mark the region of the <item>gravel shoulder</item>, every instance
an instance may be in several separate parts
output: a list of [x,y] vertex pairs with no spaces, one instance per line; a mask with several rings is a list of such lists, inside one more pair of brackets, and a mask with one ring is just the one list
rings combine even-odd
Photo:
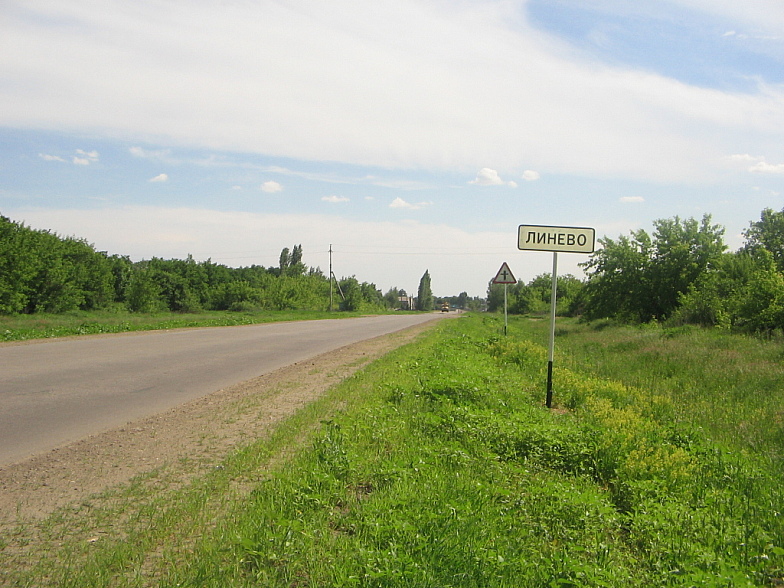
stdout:
[[[16,537],[15,541],[0,546],[0,551],[16,551],[20,542],[25,542],[25,552],[34,546],[36,524],[61,508],[77,505],[110,489],[127,483],[135,477],[165,466],[170,474],[179,470],[183,480],[207,471],[223,460],[235,449],[268,435],[275,426],[321,395],[332,386],[386,353],[412,340],[436,323],[429,322],[391,334],[350,345],[219,391],[161,414],[102,433],[0,469],[0,537]],[[30,533],[20,534],[22,528],[30,528]]]

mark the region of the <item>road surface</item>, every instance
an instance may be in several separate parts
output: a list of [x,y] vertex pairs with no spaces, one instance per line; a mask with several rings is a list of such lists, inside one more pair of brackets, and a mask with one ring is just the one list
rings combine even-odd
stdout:
[[397,331],[424,322],[440,318],[440,313],[421,315],[388,315],[372,317],[277,323],[245,326],[145,332],[122,335],[50,340],[22,345],[0,345],[0,467],[102,431],[121,426],[131,421],[156,414],[198,397],[352,343]]

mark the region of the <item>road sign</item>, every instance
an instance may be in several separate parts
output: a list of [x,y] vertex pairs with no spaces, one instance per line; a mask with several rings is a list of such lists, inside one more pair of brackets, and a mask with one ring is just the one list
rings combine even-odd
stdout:
[[551,307],[550,338],[548,362],[546,406],[551,409],[552,403],[552,382],[554,353],[556,308],[557,278],[557,258],[559,252],[584,253],[590,254],[594,252],[595,244],[595,229],[583,227],[571,227],[528,225],[520,225],[518,231],[518,249],[533,251],[548,251],[553,252],[553,270],[551,276]]
[[581,253],[593,253],[595,246],[595,228],[528,225],[520,225],[518,232],[518,249],[522,250]]
[[491,283],[495,284],[516,284],[517,281],[513,275],[506,262],[504,262],[501,267],[496,276]]

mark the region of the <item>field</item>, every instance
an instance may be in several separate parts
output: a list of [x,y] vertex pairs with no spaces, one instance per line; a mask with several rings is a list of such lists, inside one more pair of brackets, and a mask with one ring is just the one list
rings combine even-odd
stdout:
[[[36,565],[5,576],[11,585],[104,586],[431,586],[435,587],[526,586],[784,586],[784,458],[782,343],[691,329],[632,328],[559,321],[553,411],[544,407],[547,321],[520,317],[510,320],[509,335],[503,337],[503,321],[489,314],[446,321],[347,379],[282,426],[271,437],[240,448],[210,472],[162,495],[148,495],[150,474],[115,492],[110,507],[85,511],[81,525],[116,523],[108,539],[95,543],[60,535]],[[228,500],[237,484],[245,488],[241,499]]]
[[360,316],[360,312],[292,311],[250,311],[244,312],[222,311],[209,311],[190,314],[174,312],[144,313],[135,313],[119,311],[73,311],[56,314],[38,313],[32,314],[0,315],[0,341],[16,341],[45,338],[151,330],[219,326],[231,326],[297,320],[309,320],[333,318],[346,318]]

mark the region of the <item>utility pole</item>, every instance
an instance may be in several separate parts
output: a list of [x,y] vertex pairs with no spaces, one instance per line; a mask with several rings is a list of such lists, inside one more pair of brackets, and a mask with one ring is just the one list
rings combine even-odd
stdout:
[[330,305],[329,309],[331,313],[333,310],[333,282],[332,259],[332,244],[330,244],[329,253],[329,263],[330,285]]

